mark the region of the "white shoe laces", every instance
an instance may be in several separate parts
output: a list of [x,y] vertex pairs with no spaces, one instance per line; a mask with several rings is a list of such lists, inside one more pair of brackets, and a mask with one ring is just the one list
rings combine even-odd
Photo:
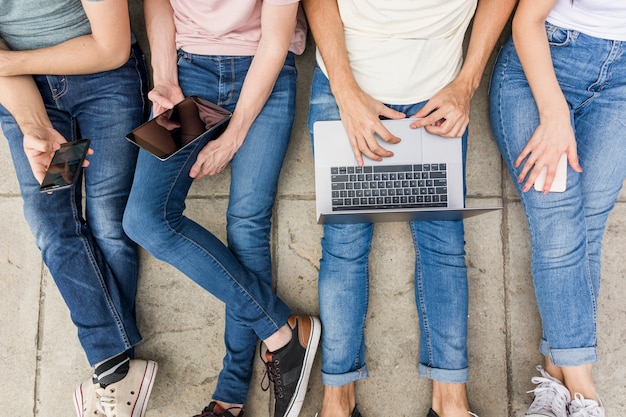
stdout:
[[592,400],[586,399],[579,393],[575,393],[574,398],[570,404],[570,417],[605,417],[604,409],[601,403]]
[[96,409],[107,417],[116,417],[116,413],[115,411],[117,404],[117,398],[110,396],[98,396],[96,404]]
[[549,412],[556,417],[568,417],[567,408],[570,401],[570,395],[568,389],[558,380],[549,375],[540,365],[535,368],[541,373],[542,377],[532,377],[531,382],[538,385],[535,389],[528,391],[528,393],[534,393],[534,399],[526,414],[539,413],[545,411]]

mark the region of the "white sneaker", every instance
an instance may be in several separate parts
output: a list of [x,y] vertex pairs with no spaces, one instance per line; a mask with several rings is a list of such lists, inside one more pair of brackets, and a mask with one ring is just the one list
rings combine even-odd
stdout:
[[95,393],[96,388],[92,381],[91,377],[78,387],[77,387],[74,393],[74,403],[76,412],[78,417],[104,417],[104,414],[97,410],[97,401]]
[[130,361],[128,374],[121,380],[109,385],[105,388],[96,388],[95,393],[97,400],[96,405],[100,413],[107,417],[143,417],[146,411],[148,401],[154,381],[158,366],[155,362],[135,359]]
[[571,402],[569,406],[570,417],[605,417],[604,408],[601,401],[599,403],[592,400],[586,399],[579,393],[575,393],[574,398]]
[[534,399],[531,405],[525,415],[528,417],[568,417],[567,407],[570,402],[570,394],[568,389],[557,379],[548,374],[544,369],[539,365],[535,368],[541,373],[542,377],[532,377],[531,382],[538,386],[533,390],[527,392],[534,392]]

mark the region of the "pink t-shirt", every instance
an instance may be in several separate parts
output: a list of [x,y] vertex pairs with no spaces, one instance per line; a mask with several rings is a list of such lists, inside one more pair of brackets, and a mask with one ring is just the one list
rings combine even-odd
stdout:
[[[176,47],[191,53],[207,55],[220,55],[251,56],[255,54],[261,37],[261,11],[263,1],[276,5],[285,5],[300,1],[298,0],[171,0],[171,4],[174,10],[174,15],[176,30]],[[301,8],[299,8],[297,24],[289,50],[299,55],[304,51],[306,40],[306,21]]]

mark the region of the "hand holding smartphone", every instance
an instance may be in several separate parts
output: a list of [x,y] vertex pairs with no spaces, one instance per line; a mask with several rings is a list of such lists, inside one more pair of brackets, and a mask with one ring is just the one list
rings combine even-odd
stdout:
[[[566,190],[567,176],[567,155],[564,153],[561,157],[558,163],[556,173],[553,182],[549,191],[552,192],[563,192]],[[547,173],[547,167],[543,167],[539,175],[536,179],[534,184],[534,188],[536,191],[543,192],[543,188],[544,186]]]
[[50,164],[40,187],[40,192],[47,193],[71,187],[75,183],[81,172],[84,160],[87,154],[90,143],[90,139],[83,139],[78,141],[63,143],[55,153]]

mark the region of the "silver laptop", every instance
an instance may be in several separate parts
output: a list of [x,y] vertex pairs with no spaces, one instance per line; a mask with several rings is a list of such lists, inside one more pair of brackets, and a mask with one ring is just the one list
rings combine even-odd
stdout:
[[314,124],[314,151],[317,223],[348,223],[429,220],[455,220],[499,209],[502,207],[469,208],[465,206],[463,190],[464,184],[462,157],[462,142],[460,138],[445,138],[428,133],[424,128],[412,129],[408,126],[416,119],[397,120],[384,120],[383,124],[393,134],[402,140],[396,144],[388,144],[378,138],[382,146],[393,152],[393,156],[377,162],[364,157],[365,166],[358,166],[345,130],[341,121],[319,121]]

